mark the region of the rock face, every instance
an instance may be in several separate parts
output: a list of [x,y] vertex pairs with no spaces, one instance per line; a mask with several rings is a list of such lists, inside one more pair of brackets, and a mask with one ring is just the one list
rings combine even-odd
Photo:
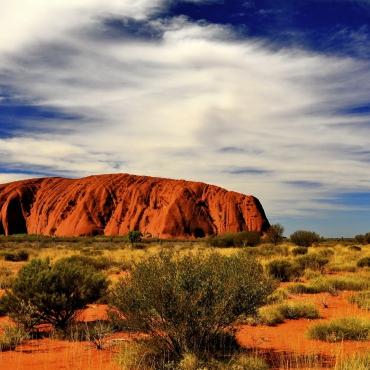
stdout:
[[143,233],[162,238],[185,238],[200,237],[228,232],[251,231],[265,231],[269,224],[260,202],[255,197],[225,190],[219,187],[197,182],[120,174],[85,177],[81,179],[47,178],[26,180],[0,185],[0,234],[6,235],[23,233],[60,236],[117,235],[125,235],[131,230],[139,230]]

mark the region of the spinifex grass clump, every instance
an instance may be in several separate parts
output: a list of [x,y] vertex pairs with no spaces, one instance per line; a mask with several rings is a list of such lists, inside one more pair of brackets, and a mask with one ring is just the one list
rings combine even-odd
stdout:
[[369,370],[370,368],[370,352],[363,354],[357,354],[346,358],[341,361],[338,361],[338,362],[335,367],[335,370]]
[[27,334],[21,327],[11,326],[4,326],[0,328],[1,335],[0,336],[0,352],[11,351],[13,350],[26,339],[27,339]]
[[350,296],[349,298],[349,302],[357,305],[359,308],[367,310],[370,310],[370,291],[364,291]]
[[283,302],[283,303],[274,305],[266,306],[262,307],[259,311],[258,316],[261,323],[272,326],[283,322],[288,319],[294,320],[302,318],[311,319],[316,319],[321,317],[318,310],[313,303],[301,302]]
[[309,283],[305,284],[301,284],[301,283],[293,285],[288,288],[291,293],[303,294],[301,293],[314,294],[324,292],[328,292],[334,295],[339,291],[350,290],[355,291],[359,291],[369,289],[370,285],[370,279],[367,277],[358,276],[354,276],[348,275],[349,276],[328,277],[324,276],[312,279]]
[[34,259],[20,270],[12,285],[12,289],[6,292],[5,296],[1,298],[1,305],[13,320],[28,330],[32,330],[37,324],[48,323],[59,329],[65,330],[75,317],[79,310],[84,308],[88,304],[98,300],[106,292],[107,286],[106,278],[94,268],[77,261],[62,259],[52,265],[48,260]]
[[355,317],[348,317],[346,318],[336,319],[326,322],[316,324],[310,328],[308,332],[308,336],[312,339],[314,339],[331,342],[339,342],[345,340],[361,341],[365,341],[370,339],[370,319],[362,319]]
[[285,282],[290,281],[297,278],[303,274],[304,269],[298,264],[294,261],[291,261],[287,259],[275,259],[268,263],[267,268],[268,271],[271,276],[280,281]]
[[112,294],[112,306],[124,314],[127,320],[127,327],[138,330],[143,330],[151,334],[156,340],[156,349],[161,348],[176,359],[189,352],[202,356],[212,355],[221,351],[232,350],[235,343],[230,326],[241,314],[253,314],[265,302],[267,297],[274,289],[274,282],[266,276],[261,265],[249,256],[242,254],[226,257],[217,254],[205,255],[201,254],[195,255],[191,254],[180,257],[166,252],[137,263],[131,274],[118,283]]

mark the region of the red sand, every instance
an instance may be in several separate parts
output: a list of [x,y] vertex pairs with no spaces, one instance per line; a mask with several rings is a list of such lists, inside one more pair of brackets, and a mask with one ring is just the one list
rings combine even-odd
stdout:
[[[16,351],[0,353],[0,370],[119,370],[115,358],[119,350],[119,346],[113,344],[125,340],[131,340],[138,335],[126,333],[119,333],[107,339],[108,348],[102,351],[97,351],[92,344],[85,342],[80,343],[46,339],[29,341],[18,347]],[[240,343],[246,348],[264,355],[275,363],[280,363],[282,359],[291,356],[296,357],[301,355],[314,354],[322,357],[327,367],[332,363],[334,356],[344,356],[361,351],[370,350],[370,341],[362,342],[347,341],[340,343],[329,343],[307,339],[305,334],[310,325],[321,320],[300,320],[288,321],[275,327],[261,326],[252,327],[245,325],[240,326],[237,336]],[[313,301],[319,306],[323,320],[351,316],[370,317],[370,313],[359,309],[347,302],[348,292],[334,297],[324,293],[317,295],[303,295],[294,297],[294,301],[301,300]],[[92,305],[79,316],[79,320],[89,321],[106,318],[106,305]],[[6,318],[0,318],[0,325],[10,321]],[[323,299],[329,307],[325,309],[322,304]]]

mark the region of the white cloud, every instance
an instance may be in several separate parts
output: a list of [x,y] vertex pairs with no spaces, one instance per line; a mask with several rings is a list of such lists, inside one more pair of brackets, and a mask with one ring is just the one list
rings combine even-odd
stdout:
[[[230,30],[217,26],[193,24],[181,18],[155,26],[165,31],[161,41],[100,40],[88,36],[87,28],[95,26],[101,14],[116,13],[143,18],[155,1],[84,1],[44,2],[39,0],[31,26],[25,25],[16,36],[18,41],[0,59],[0,70],[7,71],[9,78],[6,82],[24,96],[31,97],[42,106],[51,106],[83,116],[81,122],[53,122],[43,134],[28,132],[14,138],[1,140],[1,156],[9,163],[24,164],[69,171],[77,176],[90,173],[125,172],[199,180],[213,183],[245,193],[252,193],[259,197],[270,215],[298,215],[307,213],[311,209],[342,208],[319,201],[331,193],[356,189],[369,190],[369,162],[356,153],[367,152],[370,143],[369,136],[352,127],[361,127],[363,118],[338,113],[340,109],[368,100],[370,76],[366,64],[343,58],[326,57],[297,50],[272,51],[255,42],[229,40]],[[248,167],[264,170],[261,174],[227,174],[226,169]],[[54,13],[58,6],[62,8],[62,22],[49,32],[44,32],[54,21]],[[287,183],[289,181],[315,181],[323,186],[301,188]],[[56,58],[49,50],[50,42],[67,50]],[[62,126],[70,129],[62,134],[58,131]],[[32,3],[25,1],[24,13]],[[42,11],[41,3],[49,5]],[[10,16],[9,25],[16,23]],[[81,18],[81,8],[86,10]]]

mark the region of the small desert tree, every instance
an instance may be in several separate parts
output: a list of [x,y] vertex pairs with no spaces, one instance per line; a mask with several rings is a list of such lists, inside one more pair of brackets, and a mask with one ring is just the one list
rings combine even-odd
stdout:
[[274,289],[274,284],[264,273],[262,266],[249,256],[243,254],[230,257],[221,256],[220,254],[175,256],[171,254],[160,254],[137,264],[130,275],[119,282],[113,292],[111,303],[114,309],[122,313],[126,318],[126,324],[128,328],[147,331],[157,339],[158,347],[164,348],[170,353],[178,357],[187,352],[201,354],[210,349],[237,318],[242,314],[253,314],[259,307],[265,303],[266,298]]
[[131,244],[133,244],[142,240],[143,234],[138,230],[133,230],[128,232],[128,238]]
[[53,265],[47,260],[34,259],[20,270],[12,286],[11,291],[7,291],[2,300],[2,306],[13,320],[30,330],[36,325],[43,323],[48,323],[59,329],[65,330],[66,328],[75,317],[77,312],[82,309],[88,304],[98,300],[106,291],[108,283],[105,277],[94,268],[76,261],[67,258],[59,261]]
[[310,247],[313,243],[321,241],[320,240],[320,236],[316,233],[312,231],[298,230],[291,234],[290,237],[291,242],[299,246],[308,247]]
[[276,245],[282,242],[284,238],[283,236],[284,232],[284,227],[280,224],[275,224],[270,226],[266,234],[266,241],[267,241],[275,245]]

